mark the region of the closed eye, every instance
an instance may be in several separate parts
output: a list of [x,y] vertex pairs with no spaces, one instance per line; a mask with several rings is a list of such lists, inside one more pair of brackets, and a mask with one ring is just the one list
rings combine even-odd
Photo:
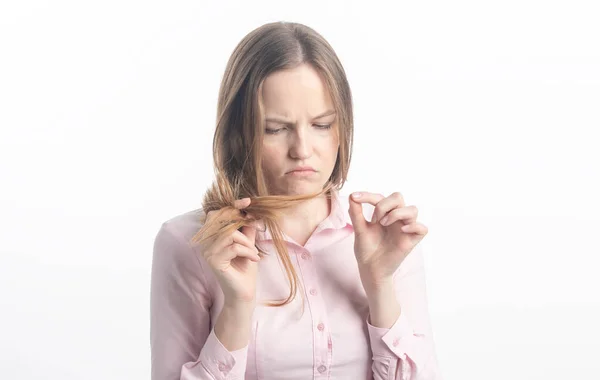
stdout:
[[268,134],[276,134],[280,132],[282,130],[286,128],[282,128],[274,129],[266,128],[265,131]]
[[[270,128],[266,128],[265,131],[265,133],[270,134],[277,134],[283,130],[287,128],[288,127],[283,127],[281,128],[274,129]],[[332,124],[315,124],[314,126],[318,129],[323,130],[327,130],[331,128],[332,126]]]

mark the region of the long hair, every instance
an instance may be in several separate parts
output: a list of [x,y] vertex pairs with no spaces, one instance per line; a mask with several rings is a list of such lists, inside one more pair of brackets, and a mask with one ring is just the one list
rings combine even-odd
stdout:
[[[260,26],[245,36],[235,48],[227,64],[220,86],[218,101],[216,127],[213,142],[213,152],[215,180],[204,196],[202,204],[203,216],[203,225],[192,239],[191,243],[200,243],[251,224],[259,219],[270,232],[280,261],[285,269],[290,285],[290,292],[288,298],[278,302],[269,302],[268,306],[283,306],[292,301],[297,293],[299,280],[288,253],[278,221],[283,210],[304,201],[322,195],[331,196],[330,189],[340,190],[346,181],[352,153],[353,125],[352,96],[344,69],[332,47],[322,36],[310,27],[298,23],[274,22]],[[333,172],[321,191],[313,194],[290,196],[269,194],[261,164],[261,154],[264,131],[264,117],[262,97],[262,86],[267,76],[279,70],[292,69],[306,63],[310,65],[320,74],[329,93],[337,113],[337,133],[339,140],[339,147]],[[238,210],[233,205],[236,199],[251,198],[251,203],[245,210]],[[218,210],[216,216],[206,223],[206,213]],[[257,243],[260,256],[265,253]]]

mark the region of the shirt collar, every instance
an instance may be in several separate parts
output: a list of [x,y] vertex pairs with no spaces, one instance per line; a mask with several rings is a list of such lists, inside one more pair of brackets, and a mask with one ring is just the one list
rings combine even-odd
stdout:
[[[331,192],[332,196],[331,201],[331,208],[329,216],[319,224],[314,232],[314,234],[318,233],[326,229],[342,229],[349,225],[352,226],[351,219],[348,212],[349,205],[348,200],[348,196],[340,195],[338,190],[332,188]],[[257,231],[256,238],[257,241],[272,240],[272,236],[268,228],[263,231]]]

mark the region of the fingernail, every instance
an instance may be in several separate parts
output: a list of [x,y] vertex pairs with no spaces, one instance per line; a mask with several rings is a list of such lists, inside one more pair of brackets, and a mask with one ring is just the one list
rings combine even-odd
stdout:
[[388,217],[387,216],[385,217],[383,219],[382,218],[380,222],[382,225],[386,225],[386,224],[388,220]]
[[363,195],[359,192],[355,192],[357,193],[353,193],[352,195],[354,199],[357,199],[361,197]]

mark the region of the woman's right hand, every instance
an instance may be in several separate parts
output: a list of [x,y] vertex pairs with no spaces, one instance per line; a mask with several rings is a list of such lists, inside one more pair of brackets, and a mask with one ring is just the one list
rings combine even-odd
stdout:
[[[253,305],[256,295],[256,282],[259,257],[257,248],[255,247],[256,227],[243,226],[241,232],[237,230],[213,240],[207,241],[201,250],[205,260],[210,266],[217,278],[224,295],[225,305],[235,307],[242,305]],[[234,206],[238,209],[244,209],[250,205],[250,198],[245,198],[235,201]],[[214,215],[215,211],[209,211],[207,215],[207,223]]]

